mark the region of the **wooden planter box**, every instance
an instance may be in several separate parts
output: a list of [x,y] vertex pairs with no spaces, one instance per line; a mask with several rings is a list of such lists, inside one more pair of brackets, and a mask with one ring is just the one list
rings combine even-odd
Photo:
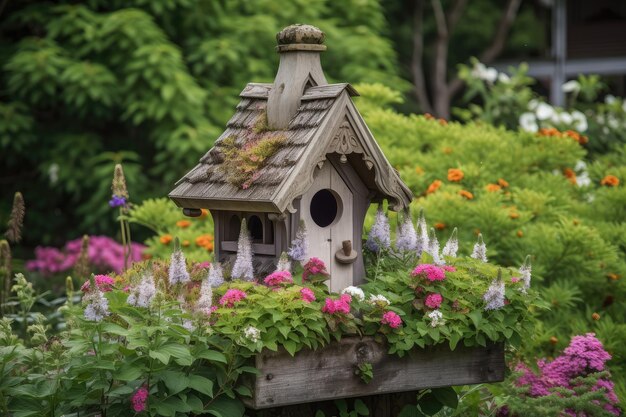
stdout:
[[[252,390],[253,396],[245,400],[248,408],[259,409],[343,398],[412,391],[420,389],[503,381],[505,366],[503,344],[493,344],[486,347],[468,347],[459,346],[453,351],[446,345],[413,350],[402,358],[387,354],[387,347],[377,343],[370,337],[362,338],[351,337],[342,339],[316,351],[302,350],[293,357],[280,348],[278,352],[264,351],[256,356],[256,366],[260,373],[253,382]],[[374,378],[367,384],[355,373],[358,364],[372,363]]]

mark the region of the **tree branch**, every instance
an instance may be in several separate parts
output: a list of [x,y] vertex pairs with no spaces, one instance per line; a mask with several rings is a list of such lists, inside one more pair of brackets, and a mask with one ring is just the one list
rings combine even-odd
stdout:
[[454,29],[459,20],[462,15],[468,0],[456,0],[449,13],[447,17],[447,24],[449,35],[450,37]]
[[504,47],[508,33],[517,15],[521,2],[521,0],[508,0],[507,4],[499,23],[492,43],[480,56],[480,61],[484,63],[491,63],[501,52]]
[[413,51],[411,63],[411,70],[413,78],[414,92],[419,105],[423,112],[432,113],[432,106],[428,97],[428,93],[426,87],[424,72],[422,60],[424,47],[423,40],[423,0],[416,0],[414,17],[413,40]]

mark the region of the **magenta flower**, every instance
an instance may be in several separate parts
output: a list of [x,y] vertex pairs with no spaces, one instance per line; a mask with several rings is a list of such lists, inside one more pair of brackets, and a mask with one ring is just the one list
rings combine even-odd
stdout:
[[[96,285],[100,291],[105,292],[112,291],[114,283],[114,279],[106,275],[95,275],[94,278]],[[81,291],[87,293],[90,291],[90,282],[88,279],[81,287]]]
[[444,271],[449,272],[455,272],[458,270],[453,266],[445,265],[441,267]]
[[314,292],[309,288],[302,288],[300,291],[301,297],[304,302],[309,303],[310,303],[316,300],[316,298]]
[[435,265],[429,264],[421,264],[416,267],[411,273],[413,277],[421,276],[426,278],[432,282],[437,281],[441,281],[445,280],[445,271],[440,267]]
[[264,283],[269,286],[278,286],[282,284],[288,284],[293,283],[293,277],[289,271],[275,271],[267,276],[264,280]]
[[234,304],[242,300],[247,297],[247,294],[243,291],[236,289],[230,289],[219,299],[219,304],[226,307],[231,308],[235,305]]
[[381,320],[381,324],[385,324],[394,329],[399,327],[402,325],[402,321],[399,315],[394,312],[390,311],[384,313]]
[[521,279],[518,277],[511,277],[511,281],[512,283],[516,283],[520,281]]
[[312,256],[304,266],[303,277],[303,281],[306,281],[310,276],[319,275],[328,275],[325,264],[321,259]]
[[324,307],[322,309],[323,312],[330,314],[340,313],[343,314],[350,314],[350,305],[352,298],[349,294],[342,294],[338,300],[333,300],[330,298],[326,298]]
[[132,407],[135,412],[141,412],[145,410],[148,397],[149,394],[147,388],[143,386],[137,390],[133,395],[131,399]]
[[438,309],[441,304],[443,300],[442,294],[434,293],[428,295],[425,300],[425,305],[430,308],[434,309]]

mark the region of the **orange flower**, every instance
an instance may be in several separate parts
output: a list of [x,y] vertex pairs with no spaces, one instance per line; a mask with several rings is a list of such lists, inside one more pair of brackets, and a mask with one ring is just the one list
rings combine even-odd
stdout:
[[556,345],[558,343],[558,339],[554,336],[553,335],[550,339],[550,343],[554,345]]
[[212,252],[214,248],[214,244],[213,242],[209,242],[204,246],[203,246],[208,252]]
[[516,234],[517,234],[517,237],[521,238],[522,236],[523,238],[524,234],[522,230],[518,230]]
[[176,222],[176,226],[182,228],[186,228],[190,226],[191,225],[191,221],[187,220],[180,220]]
[[464,190],[461,190],[457,193],[463,197],[469,200],[472,200],[474,197],[472,193],[468,191]]
[[199,236],[195,239],[195,241],[196,245],[206,249],[211,252],[214,248],[214,238],[212,235],[208,234],[204,234]]
[[619,280],[620,276],[618,274],[612,273],[610,273],[606,275],[610,280],[615,281]]
[[421,175],[425,172],[424,171],[423,168],[422,168],[418,166],[415,169],[416,174]]
[[454,150],[450,147],[444,147],[442,150],[443,153],[446,154],[451,154],[453,151]]
[[433,120],[435,119],[434,116],[433,116],[429,113],[425,113],[424,116],[426,120]]
[[464,174],[462,170],[458,169],[457,169],[452,168],[448,169],[448,176],[447,174],[448,181],[454,182],[458,182],[462,180],[464,178]]
[[620,181],[616,176],[612,175],[606,175],[601,181],[601,185],[612,186],[612,187],[617,186],[619,185]]
[[172,235],[166,234],[159,238],[160,242],[165,245],[169,244],[173,239]]
[[501,186],[497,184],[489,184],[486,186],[486,190],[490,192],[496,192],[501,190]]
[[541,128],[538,133],[541,136],[554,136],[558,137],[562,136],[560,132],[555,128]]
[[198,217],[203,218],[204,218],[208,216],[209,212],[207,209],[201,209],[201,215]]
[[183,247],[187,247],[191,245],[190,244],[189,240],[183,240],[181,244]]
[[591,317],[594,321],[598,321],[600,318],[601,317],[598,313],[594,312]]
[[441,126],[446,126],[448,123],[445,119],[441,118],[437,120]]
[[578,141],[580,145],[584,145],[588,143],[589,139],[587,136],[581,135],[580,136]]
[[499,178],[497,183],[503,188],[507,188],[509,185],[509,183],[505,180],[503,178]]
[[513,211],[509,213],[509,217],[512,219],[516,219],[520,217],[519,213]]
[[441,222],[439,222],[434,224],[434,228],[438,230],[442,230],[446,228],[446,224]]
[[572,183],[572,184],[576,184],[576,178],[577,180],[576,174],[573,170],[569,168],[565,168],[563,171],[564,176],[568,179],[568,181]]
[[442,181],[440,180],[434,180],[429,186],[426,192],[426,194],[430,194],[433,193],[439,189],[442,184]]

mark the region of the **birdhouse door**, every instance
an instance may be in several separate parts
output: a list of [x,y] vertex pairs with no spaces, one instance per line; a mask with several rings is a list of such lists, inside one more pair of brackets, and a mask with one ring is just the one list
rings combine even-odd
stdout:
[[316,169],[314,182],[310,189],[301,197],[300,215],[307,227],[309,244],[309,256],[319,258],[324,261],[328,271],[331,275],[330,284],[331,291],[339,291],[353,283],[353,264],[339,263],[335,254],[342,249],[342,241],[352,240],[353,234],[353,194],[331,163],[326,161],[321,169]]

